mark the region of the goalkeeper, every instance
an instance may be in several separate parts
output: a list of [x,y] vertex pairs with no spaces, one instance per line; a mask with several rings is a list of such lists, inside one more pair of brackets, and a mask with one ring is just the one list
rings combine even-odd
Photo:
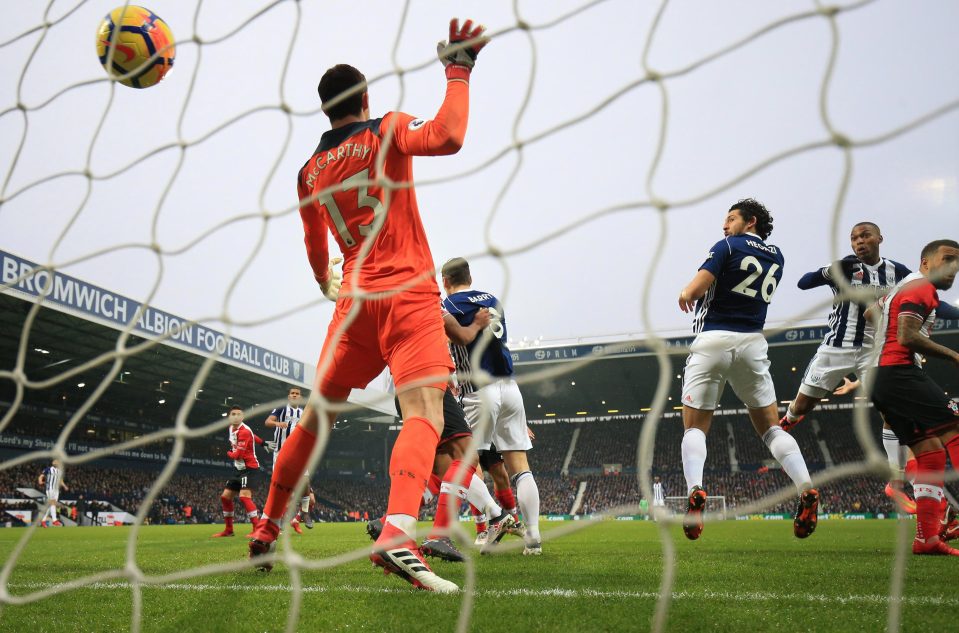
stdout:
[[[341,63],[325,71],[317,90],[332,129],[324,133],[312,156],[299,172],[297,183],[308,258],[321,291],[337,304],[320,357],[314,391],[333,403],[345,401],[353,388],[363,388],[388,366],[394,376],[398,398],[406,416],[392,452],[389,468],[391,481],[385,526],[371,553],[371,562],[421,589],[453,593],[459,587],[431,572],[414,540],[419,503],[430,473],[443,424],[443,398],[453,366],[446,342],[433,261],[412,185],[412,156],[453,155],[463,146],[467,126],[471,72],[480,49],[487,43],[484,27],[450,21],[449,41],[440,42],[436,50],[445,69],[446,96],[434,119],[429,122],[398,111],[373,120],[365,76],[354,67]],[[314,446],[319,423],[315,400],[277,457],[263,520],[249,545],[252,559],[272,550],[290,496],[302,476]],[[333,276],[326,231],[332,232],[344,259],[342,281]],[[257,562],[257,568],[270,569],[271,563]],[[336,413],[329,412],[326,423],[332,425]]]

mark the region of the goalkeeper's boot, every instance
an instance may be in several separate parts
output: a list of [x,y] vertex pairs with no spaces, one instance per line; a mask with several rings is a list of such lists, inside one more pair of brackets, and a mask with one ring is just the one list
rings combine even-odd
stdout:
[[951,547],[944,542],[938,537],[934,537],[927,539],[921,539],[917,537],[914,541],[912,548],[913,554],[918,555],[955,556],[959,556],[959,550]]
[[211,535],[211,538],[228,537],[232,537],[235,535],[233,530],[226,530],[226,529],[222,531]]
[[384,524],[384,518],[382,517],[367,522],[366,531],[368,535],[374,542],[378,540],[383,530]]
[[426,556],[435,557],[451,562],[464,562],[464,557],[449,537],[441,537],[439,538],[429,538],[424,541],[420,547],[421,553]]
[[704,527],[703,518],[703,513],[707,498],[707,493],[701,486],[694,486],[689,495],[687,509],[683,522],[683,530],[686,537],[691,540],[697,540],[701,535]]
[[302,535],[303,533],[302,529],[301,529],[299,520],[295,517],[290,521],[290,526],[292,527],[296,534]]
[[506,534],[510,528],[514,526],[516,521],[511,513],[504,510],[500,515],[494,519],[490,520],[487,532],[487,541],[481,550],[481,554],[489,554],[492,550]]
[[819,494],[817,490],[813,489],[809,489],[800,494],[796,512],[794,518],[794,535],[798,538],[806,538],[812,534],[815,530],[818,522],[818,510]]
[[941,527],[939,535],[940,539],[945,542],[959,538],[959,520],[957,520],[955,512],[951,505],[947,507],[944,517],[941,521]]
[[902,488],[902,482],[896,482],[896,486],[891,482],[885,486],[884,494],[893,501],[900,512],[912,515],[916,515],[916,503]]
[[477,546],[485,546],[487,542],[488,538],[488,530],[483,530],[477,533],[474,543]]
[[442,593],[453,593],[459,591],[459,586],[436,575],[427,564],[415,542],[397,526],[386,522],[369,558],[375,565],[384,569],[384,574],[394,574],[420,589]]
[[784,415],[779,422],[780,427],[785,431],[790,432],[797,425],[805,419],[805,415],[799,416],[797,420],[793,422],[789,421],[787,416]]
[[279,534],[279,527],[270,520],[264,519],[259,522],[253,536],[249,541],[249,558],[254,561],[257,571],[270,572],[273,567],[273,562],[257,562],[256,559],[275,552],[276,544],[276,540]]

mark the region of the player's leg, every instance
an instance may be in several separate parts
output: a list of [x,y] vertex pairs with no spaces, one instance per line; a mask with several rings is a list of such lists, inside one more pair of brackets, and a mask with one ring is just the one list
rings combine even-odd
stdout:
[[308,529],[314,528],[314,523],[311,512],[312,508],[315,503],[315,497],[314,492],[310,484],[310,476],[308,471],[304,475],[307,481],[306,494],[301,498],[300,509],[300,514],[303,516],[304,524]]
[[235,478],[228,480],[220,498],[224,522],[224,530],[211,536],[214,537],[226,537],[235,535],[233,528],[235,504],[234,503],[234,498],[240,490],[240,481]]
[[489,450],[485,452],[489,461],[489,466],[488,471],[493,482],[493,494],[501,507],[512,514],[518,519],[518,510],[516,500],[504,460],[503,455],[496,450],[495,446],[491,446]]
[[916,505],[917,531],[913,546],[913,554],[959,556],[959,551],[948,546],[940,539],[943,493],[947,452],[952,460],[959,460],[959,413],[941,388],[918,367],[908,366],[883,367],[876,368],[872,397],[875,405],[900,440],[910,447],[916,458],[917,468],[914,490]]
[[[524,520],[525,531],[524,535],[525,545],[523,555],[540,555],[542,551],[542,540],[539,527],[540,501],[539,491],[528,460],[527,452],[523,450],[503,450],[502,453],[506,469],[516,490],[517,504]],[[505,526],[504,531],[509,532],[512,526]],[[488,543],[495,543],[495,540],[489,540]],[[500,539],[502,534],[497,534]]]
[[[316,398],[312,395],[305,408],[304,414],[294,430],[288,437],[276,458],[267,499],[264,504],[261,519],[253,536],[253,540],[268,546],[275,541],[290,499],[298,485],[303,481],[303,474],[307,469],[308,463],[316,444],[320,421]],[[320,384],[314,392],[325,393],[326,400],[334,406],[345,401],[349,388],[332,386],[327,382]],[[327,410],[325,414],[325,422],[331,430],[336,420],[336,412]],[[251,542],[251,555],[254,556],[265,552],[254,552],[254,543]],[[256,544],[255,549],[260,550],[264,548]]]
[[818,523],[818,491],[813,488],[807,466],[796,439],[780,427],[775,390],[769,369],[768,346],[761,333],[746,335],[737,347],[736,359],[729,368],[728,378],[730,385],[749,410],[750,419],[756,431],[796,487],[799,495],[794,523],[794,535],[799,538],[805,538],[812,534]]
[[[262,518],[250,543],[250,557],[268,553],[276,539],[291,496],[302,483],[317,441],[321,423],[332,429],[335,422],[337,405],[344,403],[353,387],[364,387],[386,366],[378,350],[371,342],[376,339],[376,321],[370,316],[367,303],[362,306],[359,314],[343,333],[343,323],[353,304],[348,297],[337,302],[317,366],[317,379],[301,419],[276,456],[268,496],[263,508]],[[321,398],[331,405],[324,411],[320,410]],[[257,568],[268,572],[272,564],[262,564]]]
[[250,523],[252,528],[256,528],[258,522],[259,514],[257,507],[253,498],[251,489],[252,483],[249,479],[250,475],[246,475],[241,480],[242,486],[238,496],[241,504],[244,508],[247,517]]
[[914,490],[917,509],[916,513],[917,525],[913,549],[913,554],[952,555],[959,555],[959,551],[942,544],[939,535],[941,528],[941,501],[943,493],[946,459],[947,453],[941,440],[937,436],[916,441],[909,445],[917,459],[918,469]]
[[[492,434],[484,438],[480,445],[484,448],[495,446],[502,453],[504,466],[516,491],[516,503],[525,520],[525,555],[537,555],[541,553],[541,538],[539,528],[540,498],[538,487],[528,461],[527,452],[532,449],[522,396],[518,386],[514,380],[503,380],[483,388],[484,393],[489,390],[488,402],[493,421]],[[491,523],[486,549],[497,542],[516,525],[516,520],[512,514],[505,511],[503,517],[509,517],[508,522],[498,518]],[[500,483],[499,498],[506,499],[503,491],[512,487]]]
[[682,397],[684,433],[681,444],[681,454],[688,495],[688,502],[683,524],[684,534],[691,540],[698,540],[703,530],[703,512],[706,502],[707,494],[703,487],[703,472],[707,454],[706,435],[710,429],[713,413],[721,397],[726,381],[725,375],[732,361],[732,347],[737,339],[735,334],[717,331],[707,331],[699,334],[691,345],[684,372]]
[[[434,477],[438,473],[442,473],[435,518],[429,535],[422,545],[421,550],[426,556],[436,556],[452,562],[463,562],[463,556],[455,546],[450,537],[450,526],[452,522],[458,520],[460,500],[469,500],[469,492],[471,481],[475,477],[476,459],[466,459],[466,453],[472,438],[463,418],[462,425],[465,430],[465,434],[454,435],[451,428],[449,411],[447,406],[444,411],[445,424],[443,433],[446,438],[437,448],[437,454],[434,460]],[[452,398],[448,391],[447,397]]]
[[795,397],[789,404],[785,413],[779,421],[779,424],[783,430],[790,431],[797,424],[804,420],[805,416],[817,407],[824,396],[816,397],[803,392],[803,387],[801,386]]
[[787,407],[785,415],[779,420],[779,424],[784,431],[789,431],[807,415],[842,382],[844,377],[858,370],[858,360],[866,357],[859,348],[837,348],[821,345],[816,354],[809,362],[804,373],[801,385],[795,398]]
[[885,487],[884,492],[895,504],[901,513],[916,514],[916,503],[905,490],[906,472],[906,465],[910,458],[910,451],[908,447],[901,444],[895,432],[887,422],[883,419],[882,436],[882,442],[887,455],[891,472],[890,480]]
[[[488,516],[485,512],[475,505],[471,505],[471,510],[475,524],[476,536],[474,544],[480,546],[485,545],[487,541],[488,531]],[[481,486],[486,489],[488,495],[488,489],[485,482],[484,471],[487,467],[484,463],[484,453],[487,451],[479,451],[479,463],[476,470],[474,482],[478,482],[478,484],[471,483],[471,487],[474,485]],[[477,493],[480,491],[477,487]]]
[[47,501],[47,506],[44,511],[44,513],[40,521],[40,527],[47,527],[47,523],[48,517],[52,516],[52,512],[53,504],[52,500],[48,496]]

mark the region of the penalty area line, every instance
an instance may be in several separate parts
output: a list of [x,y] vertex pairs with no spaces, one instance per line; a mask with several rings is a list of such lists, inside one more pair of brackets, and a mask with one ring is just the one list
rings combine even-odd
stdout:
[[[888,605],[891,600],[889,596],[878,594],[860,594],[838,595],[800,593],[780,594],[768,592],[737,592],[702,590],[698,591],[678,591],[672,593],[672,601],[694,601],[779,602],[790,601],[827,604],[851,604]],[[659,596],[658,592],[648,591],[609,591],[585,589],[546,588],[542,589],[517,588],[513,589],[482,589],[475,592],[478,597],[583,598],[642,600],[656,600]],[[197,583],[140,584],[144,590],[195,592],[226,591],[269,592],[293,592],[292,586],[281,584],[257,585]],[[338,585],[333,587],[305,586],[300,589],[305,594],[326,593],[411,594],[411,589],[399,586],[378,588],[368,586]],[[959,599],[941,596],[907,596],[902,599],[903,604],[942,607],[959,607]],[[126,582],[99,582],[79,587],[80,590],[108,591],[129,590],[131,585]],[[40,590],[57,587],[57,583],[34,582],[30,583],[9,583],[8,589]]]

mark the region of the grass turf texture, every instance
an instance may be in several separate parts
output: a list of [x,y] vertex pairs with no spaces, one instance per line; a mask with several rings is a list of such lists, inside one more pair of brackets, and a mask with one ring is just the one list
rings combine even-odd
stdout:
[[[896,525],[894,521],[823,521],[814,535],[803,542],[792,537],[790,522],[728,522],[708,525],[700,542],[687,542],[678,526],[672,528],[678,563],[668,625],[670,631],[875,631],[885,629]],[[476,559],[478,587],[470,630],[483,631],[504,626],[517,631],[648,630],[662,573],[663,558],[656,525],[649,522],[605,522],[560,539],[545,542],[542,557],[522,557],[519,551]],[[384,577],[363,558],[331,569],[303,572],[303,603],[296,630],[453,630],[462,598],[417,592],[394,576]],[[276,631],[284,628],[291,595],[288,569],[280,563],[270,575],[246,570],[188,579],[164,586],[143,588],[143,631]],[[10,595],[24,595],[70,579],[123,566],[128,528],[37,529],[9,579]],[[4,605],[0,611],[0,630],[36,630],[68,619],[70,631],[129,630],[133,594],[121,579],[56,595],[27,605]],[[247,525],[238,525],[237,538],[209,539],[218,526],[152,526],[141,529],[136,561],[147,575],[165,574],[200,565],[234,561],[245,556]],[[915,557],[908,555],[903,610],[904,630],[948,630],[954,625],[955,589],[959,560],[948,557]],[[311,561],[368,545],[363,524],[321,524],[294,540],[297,551]],[[433,560],[434,571],[462,585],[466,576],[462,565]],[[0,530],[0,553],[6,561],[24,530]]]

